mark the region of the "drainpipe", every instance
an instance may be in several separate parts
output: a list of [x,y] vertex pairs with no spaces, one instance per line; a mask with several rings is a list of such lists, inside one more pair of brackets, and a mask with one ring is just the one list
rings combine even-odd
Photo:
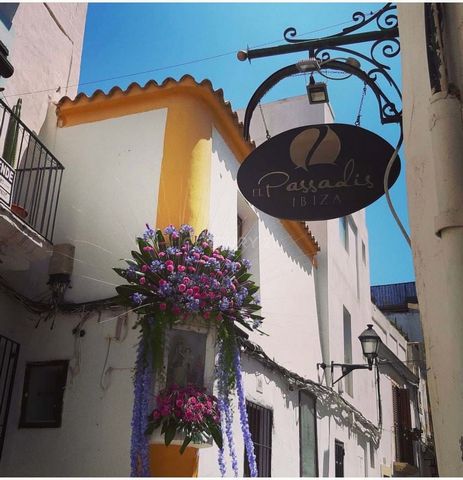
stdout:
[[[435,4],[426,4],[426,37],[428,48],[428,62],[432,94],[429,105],[429,117],[437,201],[437,215],[435,219],[435,233],[439,238],[446,276],[446,283],[444,293],[441,299],[434,299],[443,303],[441,320],[434,317],[433,321],[440,321],[443,328],[433,331],[438,332],[438,338],[433,338],[434,365],[428,364],[431,373],[430,380],[434,384],[432,389],[435,394],[431,401],[434,422],[439,474],[443,476],[463,476],[463,417],[462,413],[463,397],[463,322],[462,318],[463,306],[463,130],[462,107],[457,86],[453,86],[448,79],[448,67],[457,67],[461,59],[451,55],[451,51],[443,41],[443,25],[446,6]],[[449,22],[445,22],[446,40],[459,35],[458,29]]]

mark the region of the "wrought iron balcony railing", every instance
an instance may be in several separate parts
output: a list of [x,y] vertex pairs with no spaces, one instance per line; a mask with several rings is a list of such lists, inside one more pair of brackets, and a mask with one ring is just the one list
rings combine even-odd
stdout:
[[20,120],[21,100],[11,109],[0,99],[0,153],[2,152],[0,160],[0,199],[7,204],[12,212],[48,241],[52,243],[62,177],[64,167],[29,128]]

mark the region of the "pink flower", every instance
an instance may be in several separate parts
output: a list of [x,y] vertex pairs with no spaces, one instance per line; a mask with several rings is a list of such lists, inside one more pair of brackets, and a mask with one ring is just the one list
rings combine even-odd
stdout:
[[160,279],[159,282],[159,286],[163,286],[163,285],[167,284],[167,281],[163,279]]
[[196,268],[192,266],[189,266],[188,269],[191,273],[195,273],[196,272]]
[[192,295],[193,293],[193,289],[190,288],[186,290],[187,295]]
[[179,307],[177,306],[179,305],[173,305],[172,308],[172,312],[176,315],[178,315],[181,311]]
[[183,401],[181,399],[177,399],[176,402],[176,406],[180,408],[183,406]]
[[210,313],[211,312],[207,311],[203,313],[203,317],[206,319],[209,319],[210,317]]
[[161,311],[165,311],[167,308],[167,304],[165,303],[161,303],[159,304],[159,308]]
[[161,252],[158,253],[159,257],[163,257],[167,254],[166,253],[161,251]]
[[206,242],[203,242],[202,244],[202,248],[208,248],[209,246],[210,245]]
[[193,405],[195,405],[197,403],[197,399],[196,398],[192,396],[193,397],[190,397],[188,401]]
[[194,294],[198,293],[200,289],[199,286],[194,286],[193,289],[193,293],[196,293]]
[[145,252],[149,252],[154,250],[153,247],[149,246],[145,246],[144,248],[143,246],[143,251]]
[[148,265],[144,264],[141,268],[142,272],[147,272],[149,268]]
[[152,415],[154,420],[158,419],[158,417],[159,419],[161,415],[159,411],[159,410],[156,409],[154,410]]
[[[182,280],[182,282],[186,285],[188,285],[191,281],[189,277],[184,277]],[[180,269],[180,266],[179,267]]]
[[178,286],[178,290],[183,293],[186,289],[187,288],[185,284],[181,283],[183,284],[181,284]]
[[166,266],[171,265],[172,265],[175,263],[171,260],[167,260],[165,263]]
[[184,272],[186,269],[187,268],[183,265],[179,265],[177,269],[180,272]]
[[145,277],[141,277],[139,281],[140,286],[141,285],[144,285],[146,281],[146,278]]
[[167,271],[172,272],[176,269],[175,268],[174,265],[167,265],[166,267]]

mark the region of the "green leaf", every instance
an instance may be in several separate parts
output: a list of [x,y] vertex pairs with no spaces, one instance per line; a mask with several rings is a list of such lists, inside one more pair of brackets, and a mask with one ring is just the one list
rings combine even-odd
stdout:
[[237,277],[237,278],[241,284],[242,283],[248,280],[252,275],[251,273],[244,273],[238,276]]
[[219,449],[221,449],[223,445],[223,442],[222,433],[219,427],[217,426],[216,426],[209,429],[212,436]]
[[165,434],[165,445],[168,447],[174,438],[177,430],[177,426],[175,422],[170,422],[167,426]]
[[156,428],[155,426],[155,422],[149,422],[145,431],[145,435],[151,435]]
[[126,269],[118,268],[113,268],[114,271],[120,276],[124,278],[126,278],[126,271],[127,271]]
[[116,290],[120,296],[124,297],[128,297],[134,293],[138,292],[144,294],[148,296],[152,296],[152,291],[148,288],[141,285],[133,285],[127,284],[129,285],[121,285],[116,287]]
[[161,230],[157,229],[159,230],[156,230],[155,238],[158,245],[161,244],[165,244],[166,242]]
[[257,285],[253,285],[248,287],[248,291],[249,295],[253,295],[255,293],[259,290],[259,287]]
[[147,246],[149,246],[151,245],[142,238],[140,237],[136,238],[139,249],[141,253],[143,252],[143,248]]
[[181,455],[182,454],[183,454],[186,448],[191,441],[191,437],[187,435],[186,435],[184,440],[179,451]]

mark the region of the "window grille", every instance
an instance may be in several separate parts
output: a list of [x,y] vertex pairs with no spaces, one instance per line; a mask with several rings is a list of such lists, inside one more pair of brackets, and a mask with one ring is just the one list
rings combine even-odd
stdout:
[[[273,411],[251,402],[247,401],[246,405],[251,436],[254,444],[258,475],[260,477],[271,477],[271,461],[272,441]],[[250,471],[246,453],[244,455],[245,460],[244,467],[244,477],[250,477]]]
[[0,335],[0,459],[4,444],[11,398],[19,353],[20,345],[16,342],[4,336]]
[[335,440],[335,477],[344,477],[344,458],[345,454],[344,443],[338,440]]

